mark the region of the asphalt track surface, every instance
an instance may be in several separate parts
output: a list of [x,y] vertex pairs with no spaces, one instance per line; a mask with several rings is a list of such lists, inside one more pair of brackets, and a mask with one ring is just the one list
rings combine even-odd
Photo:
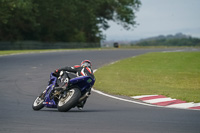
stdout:
[[68,51],[47,53],[31,54],[24,54],[8,56],[1,56],[0,59],[0,133],[77,133],[200,133],[200,111],[153,107],[131,103],[114,99],[92,92],[91,96],[85,106],[84,110],[80,111],[75,108],[67,112],[59,112],[55,109],[51,109],[45,108],[39,111],[33,111],[31,106],[37,95],[45,89],[48,81],[50,72],[59,67],[67,65],[71,66],[81,62],[84,59],[90,59],[93,63],[93,68],[96,69],[106,64],[125,58],[142,54],[149,52],[162,51],[166,51],[166,49],[148,50],[143,49],[139,50],[103,50],[81,51]]

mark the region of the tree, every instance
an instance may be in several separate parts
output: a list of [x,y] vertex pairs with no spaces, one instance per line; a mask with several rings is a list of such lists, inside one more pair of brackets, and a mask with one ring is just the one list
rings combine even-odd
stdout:
[[60,1],[51,0],[0,0],[0,40],[4,41],[29,40],[34,40],[52,42],[60,41],[65,42],[99,42],[104,36],[102,33],[101,29],[105,30],[109,28],[108,21],[113,21],[121,25],[128,30],[136,25],[135,18],[135,13],[139,8],[141,4],[140,0],[80,0],[58,0]]
[[32,34],[33,36],[32,31],[33,33],[36,26],[37,28],[37,24],[35,20],[35,14],[34,9],[33,9],[35,5],[33,5],[32,0],[0,0],[0,40],[18,40],[31,39],[35,37],[31,36]]

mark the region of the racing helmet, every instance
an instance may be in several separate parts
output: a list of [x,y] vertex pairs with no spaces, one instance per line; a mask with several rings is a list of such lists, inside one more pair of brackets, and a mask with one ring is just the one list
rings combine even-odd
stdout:
[[81,62],[81,67],[85,66],[89,67],[93,66],[92,65],[90,60],[85,60]]

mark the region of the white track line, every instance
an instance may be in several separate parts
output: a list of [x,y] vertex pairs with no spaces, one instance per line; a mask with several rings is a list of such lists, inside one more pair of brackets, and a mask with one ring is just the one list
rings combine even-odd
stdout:
[[141,98],[153,96],[158,96],[156,95],[142,95],[140,96],[133,96],[132,98],[136,99],[140,99]]
[[161,107],[162,106],[150,105],[152,104],[143,103],[139,102],[126,99],[121,98],[107,94],[100,91],[96,90],[92,88],[92,91],[102,95],[105,96],[115,99],[128,102],[133,103],[144,105],[151,106]]
[[181,52],[186,50],[175,50],[173,51],[163,51],[163,53],[174,52]]

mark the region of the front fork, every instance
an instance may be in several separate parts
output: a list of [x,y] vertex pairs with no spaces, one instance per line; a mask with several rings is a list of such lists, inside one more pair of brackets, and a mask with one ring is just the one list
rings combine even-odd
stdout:
[[44,99],[46,91],[46,88],[39,96],[39,98]]

